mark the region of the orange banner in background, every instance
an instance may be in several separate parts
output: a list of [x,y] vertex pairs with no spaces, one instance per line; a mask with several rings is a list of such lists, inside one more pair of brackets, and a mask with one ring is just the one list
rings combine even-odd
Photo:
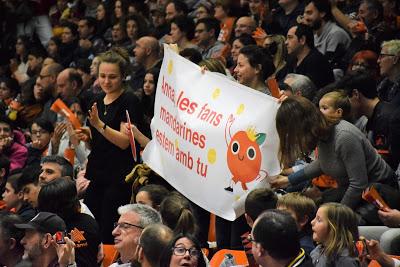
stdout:
[[78,118],[75,115],[66,105],[61,99],[57,99],[53,104],[50,109],[55,112],[58,113],[66,118],[70,121],[74,128],[74,129],[78,129],[81,128],[81,125]]

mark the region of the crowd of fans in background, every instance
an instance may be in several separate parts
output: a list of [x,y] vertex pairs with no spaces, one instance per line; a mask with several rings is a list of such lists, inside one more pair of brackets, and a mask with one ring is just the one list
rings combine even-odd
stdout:
[[[270,80],[277,80],[282,97],[276,120],[280,143],[281,174],[270,180],[271,189],[255,189],[248,194],[245,205],[246,213],[233,222],[217,217],[215,222],[217,247],[247,251],[249,266],[360,266],[373,259],[383,266],[399,266],[399,262],[390,255],[400,255],[400,5],[396,0],[134,0],[14,0],[0,1],[0,191],[2,195],[0,210],[0,266],[101,266],[104,257],[103,246],[113,244],[120,257],[110,266],[209,266],[209,260],[202,249],[207,248],[210,214],[184,197],[139,160],[135,162],[131,154],[128,131],[133,130],[136,139],[138,154],[152,138],[150,128],[164,44],[177,44],[177,52],[206,71],[216,72],[261,93],[271,95]],[[362,192],[372,187],[378,191],[388,206],[380,209],[362,199]],[[55,110],[61,99],[76,117],[76,121],[68,120]],[[126,110],[134,126],[128,129]],[[367,252],[358,247],[360,238]]]

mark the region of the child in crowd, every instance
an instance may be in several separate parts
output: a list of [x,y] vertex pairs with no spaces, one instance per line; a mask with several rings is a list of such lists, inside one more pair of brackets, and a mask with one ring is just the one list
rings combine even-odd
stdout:
[[28,146],[28,158],[26,162],[26,166],[40,166],[41,158],[47,154],[48,146],[54,131],[54,128],[51,122],[45,119],[41,118],[36,118],[32,124],[30,129],[31,137],[32,142]]
[[334,123],[339,121],[342,119],[350,121],[351,104],[347,94],[343,91],[333,91],[326,94],[320,99],[319,104],[320,111],[322,112],[327,120]]
[[9,176],[5,186],[5,190],[2,196],[6,206],[6,209],[14,212],[20,216],[26,222],[32,219],[36,214],[33,208],[28,204],[24,200],[24,195],[21,188],[19,187],[18,182],[22,175],[21,173],[20,173]]
[[169,193],[168,189],[161,185],[155,184],[151,184],[141,187],[135,197],[135,202],[141,204],[148,205],[157,210],[159,210],[161,202],[167,197]]
[[[260,214],[267,210],[271,209],[275,209],[278,198],[276,194],[271,189],[267,188],[258,188],[251,191],[247,196],[245,202],[245,217],[248,225],[252,228],[255,221]],[[248,239],[249,231],[241,236],[242,238],[242,243],[247,256],[250,267],[257,266],[259,265],[255,261],[254,257],[252,253],[252,243]]]
[[289,212],[295,220],[299,230],[300,236],[300,245],[309,255],[315,247],[312,239],[311,220],[314,218],[316,210],[316,205],[312,199],[302,195],[299,193],[288,193],[279,198],[277,202],[276,208],[281,210],[285,210]]
[[311,257],[315,266],[316,267],[344,266],[348,267],[359,266],[359,261],[356,255],[355,242],[359,239],[358,228],[358,219],[355,213],[347,206],[337,203],[326,203],[319,208],[314,219],[311,223],[313,232],[313,240],[319,244],[311,253]]

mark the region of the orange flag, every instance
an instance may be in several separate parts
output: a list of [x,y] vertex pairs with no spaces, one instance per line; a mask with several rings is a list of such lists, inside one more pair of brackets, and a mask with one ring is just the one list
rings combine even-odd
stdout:
[[53,104],[50,109],[55,112],[58,113],[68,119],[71,123],[75,130],[81,128],[81,125],[78,119],[75,115],[66,105],[61,99],[57,99]]

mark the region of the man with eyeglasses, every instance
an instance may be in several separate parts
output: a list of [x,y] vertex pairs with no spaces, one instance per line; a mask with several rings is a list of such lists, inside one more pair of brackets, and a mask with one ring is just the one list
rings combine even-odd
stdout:
[[140,266],[136,253],[137,247],[139,242],[139,238],[144,228],[152,224],[161,223],[161,216],[157,211],[149,206],[138,204],[130,204],[119,207],[118,211],[120,218],[114,225],[114,230],[111,232],[114,237],[114,246],[120,255],[118,262],[112,264],[110,267],[123,266]]
[[298,229],[295,220],[288,212],[279,210],[268,210],[260,215],[255,222],[251,233],[248,238],[252,243],[252,251],[255,259],[258,264],[263,267],[270,266],[280,266],[284,267],[288,266],[307,267],[313,266],[312,261],[308,254],[300,247]]
[[381,47],[381,52],[378,59],[378,63],[380,67],[380,72],[381,76],[385,77],[382,82],[378,86],[378,94],[381,100],[385,101],[390,102],[396,106],[400,106],[400,40],[391,40],[383,43]]

